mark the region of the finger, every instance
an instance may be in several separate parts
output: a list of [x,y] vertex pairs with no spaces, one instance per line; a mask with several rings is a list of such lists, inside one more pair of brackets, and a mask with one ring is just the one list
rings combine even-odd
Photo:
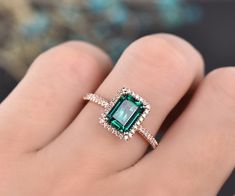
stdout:
[[137,172],[134,179],[140,179],[144,181],[148,179],[155,179],[151,182],[158,186],[156,192],[165,196],[167,192],[170,195],[215,195],[233,169],[235,165],[235,101],[234,103],[235,94],[233,90],[235,83],[235,68],[223,68],[215,71],[207,76],[187,109],[180,118],[167,133],[163,138],[159,146],[157,151],[151,153],[136,165],[134,173]]
[[0,149],[6,149],[1,146],[7,146],[19,151],[30,151],[40,148],[49,142],[61,132],[74,118],[83,106],[82,96],[88,91],[94,91],[111,69],[111,63],[109,57],[99,49],[89,44],[81,42],[68,42],[50,50],[38,57],[25,77],[7,99],[0,105]]
[[[187,43],[181,39],[170,35],[158,35],[148,36],[137,41],[130,46],[124,53],[113,70],[99,88],[96,93],[110,100],[115,95],[117,90],[125,86],[137,92],[150,102],[152,110],[149,116],[144,122],[144,126],[150,130],[155,134],[157,130],[167,115],[190,87],[193,83],[201,78],[203,70],[203,64],[200,55]],[[100,166],[107,171],[119,170],[131,165],[139,159],[145,151],[148,145],[140,136],[136,135],[127,143],[105,130],[98,122],[98,119],[103,110],[98,106],[92,103],[88,103],[84,109],[75,120],[61,136],[54,142],[45,149],[44,153],[53,154],[54,159],[57,155],[58,160],[61,164],[65,161],[75,164],[84,162],[87,168],[89,163],[93,168],[96,162],[96,168]]]

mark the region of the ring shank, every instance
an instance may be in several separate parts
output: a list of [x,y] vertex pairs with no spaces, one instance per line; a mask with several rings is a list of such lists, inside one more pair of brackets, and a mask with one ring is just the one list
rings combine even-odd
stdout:
[[[154,137],[148,130],[144,128],[140,125],[139,125],[137,129],[137,133],[139,133],[152,147],[154,150],[158,145],[158,143]],[[84,96],[84,100],[87,100],[97,104],[103,107],[103,108],[107,108],[109,105],[109,101],[102,97],[98,95],[92,93],[88,93],[88,94]]]
[[158,145],[158,142],[157,141],[151,133],[147,130],[141,126],[139,126],[138,131],[139,134],[151,145],[154,150]]
[[97,104],[105,108],[108,107],[109,103],[107,100],[100,96],[95,94],[89,93],[82,98],[85,100],[87,100]]

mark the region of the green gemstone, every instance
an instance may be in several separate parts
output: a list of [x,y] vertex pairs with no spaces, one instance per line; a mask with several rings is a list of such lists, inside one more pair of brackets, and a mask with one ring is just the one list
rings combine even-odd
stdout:
[[108,121],[108,122],[111,126],[115,128],[122,133],[124,132],[128,132],[130,131],[132,127],[142,114],[144,111],[143,103],[137,100],[132,96],[129,94],[125,94],[127,95],[122,95],[110,111],[107,115]]

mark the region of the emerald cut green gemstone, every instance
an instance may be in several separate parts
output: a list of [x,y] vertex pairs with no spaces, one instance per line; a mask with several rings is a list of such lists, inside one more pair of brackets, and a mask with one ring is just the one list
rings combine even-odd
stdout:
[[135,123],[143,113],[145,109],[143,106],[143,103],[137,100],[132,96],[130,94],[126,94],[121,96],[113,107],[107,115],[108,120],[107,121],[112,127],[116,128],[119,132],[123,133],[124,132],[129,132]]

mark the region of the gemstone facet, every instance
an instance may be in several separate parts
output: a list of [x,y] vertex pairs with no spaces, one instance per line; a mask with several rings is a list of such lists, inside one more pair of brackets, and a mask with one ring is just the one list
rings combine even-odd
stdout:
[[130,94],[127,94],[123,95],[118,99],[116,103],[112,108],[107,115],[107,119],[108,124],[109,124],[120,132],[122,133],[126,132],[130,132],[131,128],[140,117],[143,113],[145,109],[143,106],[143,103],[136,99],[131,95]]
[[129,101],[125,100],[124,100],[116,112],[114,113],[113,118],[120,122],[124,127],[128,121],[138,108],[136,105]]

